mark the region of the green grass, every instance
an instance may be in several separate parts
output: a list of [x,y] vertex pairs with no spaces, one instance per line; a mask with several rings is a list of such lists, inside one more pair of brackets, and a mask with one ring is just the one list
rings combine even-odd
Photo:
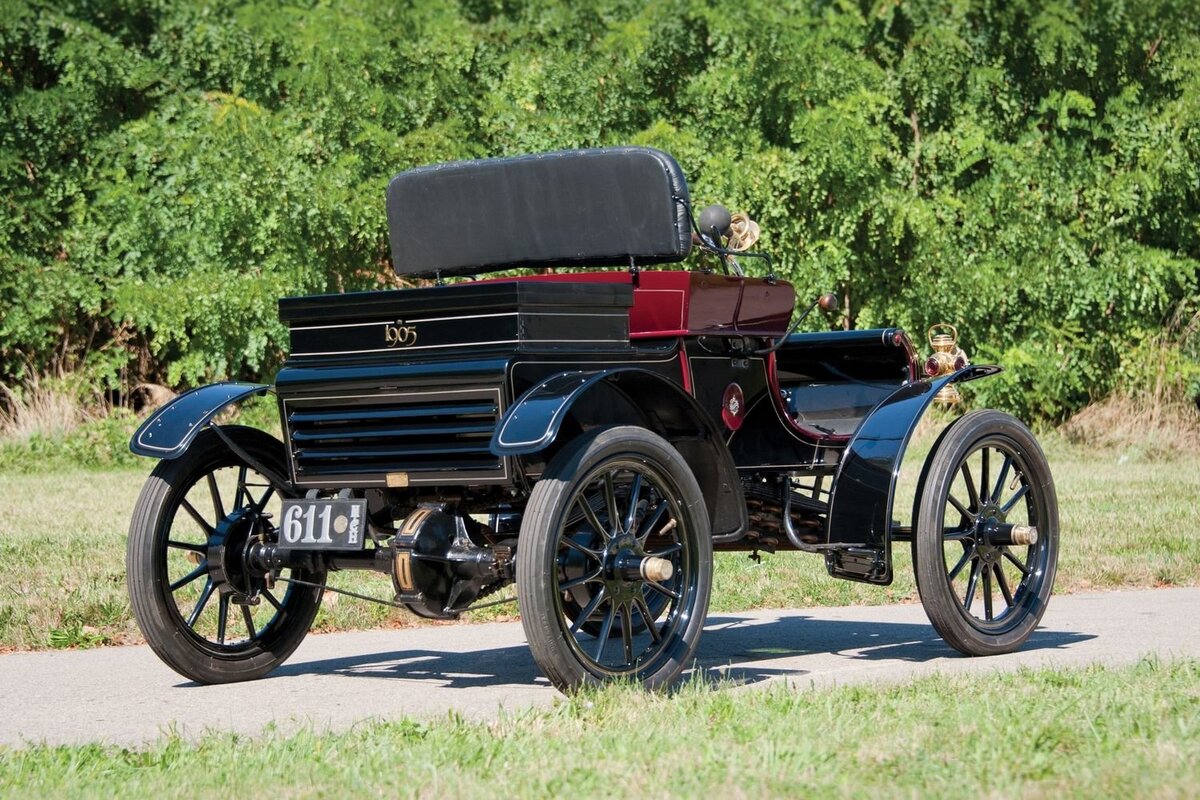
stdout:
[[490,723],[468,722],[459,717],[366,723],[339,734],[310,729],[286,736],[271,731],[254,739],[213,732],[194,745],[170,737],[146,749],[122,749],[97,745],[0,750],[0,784],[17,794],[53,797],[161,796],[402,797],[749,797],[772,796],[839,797],[1196,797],[1200,787],[1200,661],[1144,662],[1129,667],[926,678],[891,687],[857,686],[801,691],[780,684],[754,692],[694,683],[667,697],[618,686],[564,700],[549,710],[525,711]]
[[9,431],[0,429],[0,476],[12,473],[42,475],[74,470],[83,467],[100,470],[138,467],[140,459],[129,451],[127,444],[138,423],[137,418],[127,409],[115,408],[102,417],[72,424],[69,430],[63,431],[36,427],[22,435],[15,435]]
[[[124,560],[126,530],[133,505],[152,462],[143,460],[136,468],[0,473],[0,649],[82,646],[140,641],[125,595]],[[1108,450],[1088,451],[1049,437],[1047,443],[1061,507],[1062,543],[1057,592],[1200,583],[1200,536],[1196,532],[1195,498],[1200,497],[1200,455],[1187,455],[1165,460]],[[769,607],[886,603],[916,599],[906,545],[896,545],[896,580],[890,587],[875,587],[831,579],[818,556],[790,553],[766,556],[757,565],[741,552],[717,555],[712,609],[717,612]],[[328,594],[315,627],[322,631],[394,625],[427,624],[404,611]],[[333,585],[386,598],[392,588],[384,575],[338,572],[330,578]],[[903,520],[909,517],[913,484],[929,437],[924,438],[906,461],[897,515]],[[501,618],[515,614],[515,604],[473,613],[473,620]]]

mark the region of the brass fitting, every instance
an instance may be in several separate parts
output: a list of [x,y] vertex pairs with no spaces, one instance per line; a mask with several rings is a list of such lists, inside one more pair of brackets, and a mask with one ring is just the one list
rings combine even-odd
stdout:
[[1039,536],[1036,526],[1014,525],[1011,534],[1011,540],[1014,545],[1032,545],[1037,543]]
[[[970,364],[968,357],[958,343],[958,332],[954,326],[946,323],[939,323],[930,327],[927,333],[928,340],[933,352],[924,365],[926,375],[932,378],[944,377],[964,368]],[[948,384],[941,389],[934,398],[935,402],[951,405],[961,402],[961,395],[956,385]]]
[[672,562],[666,559],[658,557],[646,557],[640,562],[639,571],[643,579],[659,583],[669,580],[673,576],[674,570]]

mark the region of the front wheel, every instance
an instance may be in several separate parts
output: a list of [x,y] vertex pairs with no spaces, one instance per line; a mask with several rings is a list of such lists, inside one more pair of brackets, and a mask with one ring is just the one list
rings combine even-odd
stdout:
[[992,655],[1014,651],[1030,636],[1046,610],[1055,578],[1059,533],[1058,510],[1053,478],[1040,446],[1026,427],[1008,414],[988,410],[969,413],[949,426],[937,441],[925,464],[916,501],[913,555],[919,595],[931,623],[948,644],[966,655]]
[[697,481],[679,453],[664,439],[640,427],[624,426],[595,430],[576,439],[554,458],[532,492],[522,520],[517,551],[517,584],[522,622],[535,660],[553,684],[564,691],[625,677],[654,689],[672,684],[692,659],[705,621],[712,581],[712,549],[709,517]]
[[[276,587],[247,564],[246,555],[252,543],[278,541],[272,519],[278,520],[280,498],[265,478],[239,459],[212,430],[204,430],[181,457],[159,462],[140,493],[131,524],[127,552],[127,579],[133,613],[148,644],[163,661],[186,678],[208,684],[257,679],[284,661],[304,638],[318,610],[323,590],[290,582]],[[286,471],[283,445],[265,433],[249,428],[228,425],[221,430],[254,458],[280,472]],[[310,570],[292,570],[289,577],[323,585],[325,574]]]

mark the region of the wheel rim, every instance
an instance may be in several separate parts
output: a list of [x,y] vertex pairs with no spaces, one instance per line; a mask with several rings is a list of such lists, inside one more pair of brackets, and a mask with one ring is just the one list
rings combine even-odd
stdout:
[[[961,615],[976,629],[987,634],[1002,634],[1019,624],[1036,605],[1045,602],[1041,595],[1045,582],[1051,532],[1041,524],[1048,519],[1045,495],[1029,476],[1029,466],[1021,450],[1006,438],[991,438],[981,441],[961,459],[948,486],[942,506],[942,556],[946,579]],[[1018,545],[1010,543],[1014,526],[1038,529],[1038,540],[1032,544]]]
[[274,541],[277,537],[270,520],[278,517],[279,497],[263,476],[243,465],[213,467],[200,474],[174,497],[173,507],[159,536],[156,561],[166,605],[178,629],[215,656],[232,655],[269,643],[280,630],[294,596],[290,582],[282,592],[268,588],[265,576],[247,569],[245,555],[248,545],[258,540]]
[[[645,461],[620,459],[607,462],[585,476],[569,499],[556,537],[554,590],[559,624],[580,663],[595,675],[606,677],[629,675],[654,669],[660,660],[669,656],[689,620],[696,593],[697,553],[690,540],[694,533],[676,498],[680,493],[664,473]],[[667,560],[671,566],[671,576],[661,582],[644,577],[638,568],[648,558]]]

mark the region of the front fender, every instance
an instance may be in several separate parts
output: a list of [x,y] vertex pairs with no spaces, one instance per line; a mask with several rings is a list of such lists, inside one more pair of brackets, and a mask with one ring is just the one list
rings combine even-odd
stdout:
[[619,370],[608,369],[590,372],[574,371],[558,374],[527,390],[506,413],[490,442],[490,451],[497,456],[525,455],[540,451],[553,442],[557,435],[567,411],[577,398],[592,386]]
[[271,388],[267,385],[236,382],[220,382],[189,390],[155,411],[136,431],[130,441],[130,450],[138,455],[164,459],[173,459],[183,454],[196,436],[215,415],[228,406],[252,395],[263,395]]
[[906,384],[881,401],[861,423],[842,456],[832,489],[828,517],[826,544],[836,550],[857,549],[875,552],[876,558],[840,558],[833,552],[827,559],[827,568],[834,576],[883,584],[890,583],[892,576],[890,544],[895,487],[904,452],[918,422],[939,390],[950,384],[978,379],[999,373],[1000,366],[972,365],[945,377]]

